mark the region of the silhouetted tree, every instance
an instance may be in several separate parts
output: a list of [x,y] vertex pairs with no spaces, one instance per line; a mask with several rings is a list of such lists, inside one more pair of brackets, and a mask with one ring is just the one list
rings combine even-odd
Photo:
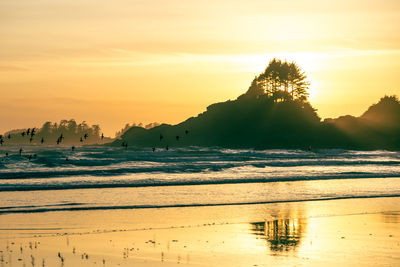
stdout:
[[120,137],[127,131],[131,128],[134,127],[141,127],[146,129],[150,129],[156,127],[160,125],[160,123],[156,122],[152,122],[154,123],[145,124],[147,125],[143,126],[143,123],[132,123],[132,125],[128,123],[119,131],[118,130],[115,134],[115,137],[118,138]]
[[272,99],[277,102],[298,99],[302,101],[307,101],[308,95],[308,91],[310,83],[307,80],[307,76],[295,62],[290,63],[274,58],[269,63],[264,72],[254,78],[246,94],[246,95],[258,97],[264,95],[267,97]]
[[252,82],[246,94],[249,96],[258,96],[263,94],[265,90],[264,89],[262,85],[258,82],[258,77],[256,76]]

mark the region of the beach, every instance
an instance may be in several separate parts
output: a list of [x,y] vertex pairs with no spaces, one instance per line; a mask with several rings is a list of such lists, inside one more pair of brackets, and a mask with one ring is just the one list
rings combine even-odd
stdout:
[[78,211],[57,211],[34,213],[16,213],[0,215],[0,266],[209,266],[353,266],[357,264],[361,266],[397,266],[400,262],[400,197],[381,197],[374,198],[304,201],[280,203],[194,207],[181,207],[142,209],[125,209]]
[[400,264],[400,159],[398,151],[319,150],[315,151],[291,150],[241,150],[196,147],[176,148],[155,153],[145,148],[79,147],[73,152],[67,147],[49,147],[27,147],[24,153],[37,154],[36,158],[29,160],[19,155],[16,147],[2,148],[10,154],[0,162],[0,266],[66,266],[264,266],[395,266]]

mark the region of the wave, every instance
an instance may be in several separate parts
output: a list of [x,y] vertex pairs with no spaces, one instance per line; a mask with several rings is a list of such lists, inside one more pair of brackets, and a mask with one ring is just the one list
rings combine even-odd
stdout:
[[19,156],[19,147],[1,147],[0,151],[4,156],[0,158],[0,191],[62,190],[67,189],[164,186],[185,185],[257,183],[312,180],[400,177],[400,152],[379,150],[380,151],[356,151],[336,149],[311,151],[278,149],[268,150],[234,149],[189,147],[185,148],[172,148],[168,151],[160,149],[153,153],[151,149],[141,148],[131,148],[127,149],[106,147],[78,147],[73,151],[67,147],[46,147],[24,147],[23,153]]
[[153,205],[126,205],[104,206],[68,206],[64,207],[61,205],[49,205],[49,207],[35,207],[27,209],[22,207],[13,207],[9,209],[4,209],[0,210],[0,214],[21,213],[37,213],[46,212],[69,211],[80,211],[97,210],[138,209],[170,208],[197,207],[225,206],[244,205],[268,204],[277,203],[303,202],[310,201],[324,201],[331,200],[352,199],[379,198],[396,197],[400,197],[400,194],[385,194],[381,195],[367,195],[351,196],[329,197],[322,198],[302,199],[284,200],[262,201],[239,202],[227,203],[203,203],[181,204]]
[[194,179],[190,180],[154,179],[130,180],[103,181],[80,180],[74,183],[69,181],[65,182],[51,183],[47,182],[31,184],[0,184],[0,192],[23,191],[35,191],[58,190],[87,189],[120,188],[147,187],[178,186],[211,185],[235,184],[258,183],[284,182],[295,181],[337,180],[354,179],[381,178],[399,178],[400,174],[382,174],[370,173],[348,172],[340,173],[328,175],[306,176],[255,178],[243,178],[237,179],[233,178],[217,179]]
[[48,164],[44,166],[36,166],[35,162],[29,163],[22,163],[27,165],[16,164],[16,166],[12,166],[0,168],[0,180],[5,179],[25,179],[48,178],[75,176],[108,176],[145,173],[151,174],[154,173],[195,173],[215,171],[225,171],[233,168],[250,166],[256,168],[263,169],[271,167],[323,167],[327,168],[334,167],[353,167],[357,168],[361,166],[370,167],[376,166],[389,167],[400,175],[400,160],[378,160],[354,159],[346,160],[330,159],[300,160],[296,159],[274,160],[265,159],[249,160],[244,160],[236,159],[233,162],[231,159],[207,160],[203,158],[189,161],[157,161],[148,159],[140,161],[105,162],[102,166],[97,160],[77,160],[71,159],[67,161],[64,159],[62,163],[58,163],[51,167]]

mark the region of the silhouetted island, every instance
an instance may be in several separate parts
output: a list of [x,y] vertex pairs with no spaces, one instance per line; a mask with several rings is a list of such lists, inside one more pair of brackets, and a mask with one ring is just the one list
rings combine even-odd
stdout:
[[181,123],[174,125],[165,124],[149,129],[135,126],[126,131],[121,137],[108,145],[117,146],[126,145],[159,148],[194,146],[217,146],[229,148],[252,148],[257,149],[280,148],[296,148],[303,149],[326,148],[361,149],[384,149],[395,150],[400,148],[400,102],[396,96],[384,96],[377,104],[373,105],[360,117],[344,116],[334,119],[321,120],[316,111],[308,101],[308,89],[309,83],[305,74],[296,64],[273,59],[264,72],[255,77],[246,93],[240,96],[236,100],[213,104],[207,107],[206,111]]

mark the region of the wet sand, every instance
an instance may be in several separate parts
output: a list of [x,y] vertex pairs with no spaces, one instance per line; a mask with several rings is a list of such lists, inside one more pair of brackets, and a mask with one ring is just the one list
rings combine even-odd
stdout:
[[0,215],[0,266],[177,266],[355,266],[400,266],[400,197],[385,197],[383,198],[353,199],[231,206],[171,208],[132,210],[116,210],[72,211],[37,213],[9,214]]

